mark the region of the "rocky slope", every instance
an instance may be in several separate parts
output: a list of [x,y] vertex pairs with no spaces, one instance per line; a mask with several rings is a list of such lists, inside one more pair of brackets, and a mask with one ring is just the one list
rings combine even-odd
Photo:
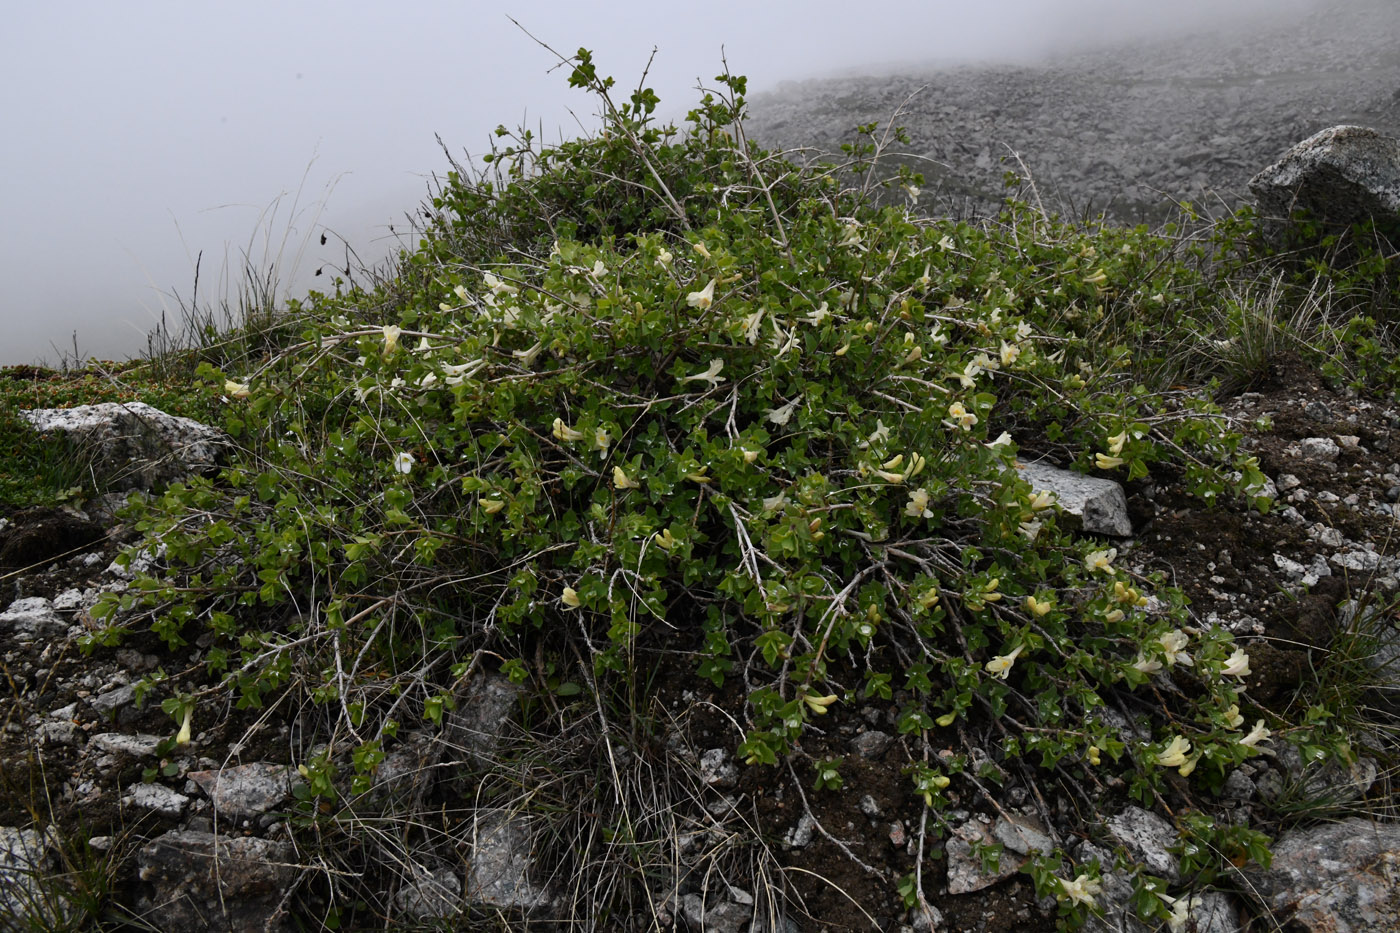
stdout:
[[1249,178],[1296,142],[1332,124],[1356,122],[1393,134],[1400,131],[1400,5],[1380,0],[1329,2],[1307,17],[1257,25],[1253,31],[1210,34],[1062,54],[1034,64],[969,66],[946,70],[805,81],[751,99],[750,135],[765,145],[837,152],[857,125],[873,121],[905,126],[911,138],[904,160],[926,175],[932,209],[957,215],[994,211],[1003,192],[1003,171],[1030,172],[1047,207],[1076,217],[1105,211],[1117,219],[1155,219],[1167,215],[1174,199],[1188,199],[1204,209],[1237,203]]

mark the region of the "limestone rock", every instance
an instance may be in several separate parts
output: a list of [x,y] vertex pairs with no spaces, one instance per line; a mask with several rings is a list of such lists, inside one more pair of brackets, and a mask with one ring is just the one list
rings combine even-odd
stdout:
[[1400,929],[1400,825],[1376,823],[1360,817],[1286,833],[1275,843],[1271,868],[1246,871],[1246,891],[1255,891],[1278,924],[1309,933],[1354,933]]
[[1366,127],[1344,125],[1328,128],[1295,145],[1279,161],[1263,170],[1248,183],[1257,202],[1260,215],[1267,220],[1286,220],[1294,211],[1303,210],[1331,225],[1346,226],[1373,218],[1388,223],[1400,222],[1400,141]]
[[30,597],[16,600],[0,615],[0,632],[11,634],[17,642],[26,643],[41,639],[58,638],[66,635],[69,625],[54,610],[49,600],[41,597]]
[[395,904],[400,912],[416,919],[447,919],[457,916],[461,910],[462,880],[449,868],[431,869],[413,862],[409,867],[395,898]]
[[122,805],[140,810],[152,811],[163,816],[176,817],[182,813],[189,802],[189,798],[172,789],[160,784],[137,783],[128,788],[128,793],[121,798]]
[[89,457],[93,468],[108,485],[116,489],[146,489],[197,473],[207,472],[215,466],[228,440],[222,432],[194,420],[170,415],[141,401],[80,406],[68,409],[37,409],[21,411],[20,416],[40,433],[64,435]]
[[11,930],[10,921],[23,918],[29,922],[13,929],[62,929],[75,928],[78,912],[55,888],[42,882],[42,875],[53,867],[52,838],[37,830],[0,827],[0,929]]
[[1167,850],[1177,842],[1177,834],[1168,822],[1160,816],[1135,806],[1130,806],[1108,821],[1108,828],[1113,839],[1123,846],[1133,860],[1143,865],[1148,872],[1173,882],[1179,880],[1179,869],[1176,857]]
[[466,894],[470,901],[503,909],[516,908],[531,909],[546,906],[551,899],[548,892],[534,885],[529,879],[532,841],[528,819],[504,810],[484,810],[478,811],[476,835],[467,874]]
[[299,871],[289,845],[252,837],[235,837],[178,829],[167,833],[144,846],[137,855],[140,879],[153,887],[149,903],[145,905],[147,922],[167,933],[199,933],[213,929],[235,933],[263,933],[292,929],[286,909]]
[[208,795],[218,815],[223,818],[238,820],[256,817],[275,807],[285,799],[291,791],[290,772],[286,765],[258,762],[216,770],[189,772],[188,777]]
[[1017,465],[1024,480],[1036,491],[1049,491],[1055,495],[1062,510],[1087,533],[1124,537],[1132,535],[1133,529],[1128,515],[1126,497],[1121,486],[1115,481],[1085,475],[1039,463],[1023,463]]

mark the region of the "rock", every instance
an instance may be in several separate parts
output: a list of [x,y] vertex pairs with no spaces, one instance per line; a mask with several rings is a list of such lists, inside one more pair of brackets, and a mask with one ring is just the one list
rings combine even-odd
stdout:
[[1324,462],[1331,462],[1336,460],[1341,452],[1338,444],[1330,438],[1314,437],[1302,439],[1297,445],[1300,455],[1309,459]]
[[850,746],[853,752],[863,758],[870,759],[880,758],[893,742],[893,737],[886,733],[874,730],[859,733],[850,740]]
[[729,901],[707,900],[699,894],[687,894],[680,899],[681,911],[689,930],[707,933],[745,933],[749,928],[754,912],[753,908]]
[[76,929],[80,913],[55,886],[44,884],[44,875],[54,867],[52,839],[47,834],[31,829],[21,829],[0,826],[0,929]]
[[149,900],[143,904],[145,921],[166,933],[200,933],[213,929],[235,933],[266,933],[292,929],[286,908],[300,869],[293,861],[294,853],[289,845],[252,837],[235,837],[179,829],[162,835],[138,851],[139,879],[153,887]]
[[[1092,933],[1149,933],[1149,928],[1137,919],[1131,903],[1135,885],[1127,872],[1111,870],[1115,860],[1112,853],[1086,841],[1077,848],[1075,858],[1080,867],[1097,860],[1101,868],[1101,889],[1096,898],[1103,916],[1092,915],[1086,922],[1083,929]],[[1077,869],[1066,869],[1067,876],[1077,873]]]
[[222,432],[191,419],[170,415],[141,401],[80,406],[68,409],[38,409],[21,411],[20,416],[41,434],[62,434],[82,450],[103,482],[115,489],[147,489],[214,469],[228,441]]
[[954,829],[945,846],[947,870],[946,880],[948,893],[954,895],[975,892],[988,887],[1016,873],[1026,861],[1026,857],[1004,848],[1000,855],[995,870],[987,870],[979,849],[998,842],[993,829],[983,818],[975,817]]
[[466,897],[473,902],[499,908],[533,909],[547,905],[551,899],[548,893],[529,882],[532,841],[528,820],[506,810],[478,810],[475,840],[470,857],[466,881]]
[[131,807],[136,809],[152,811],[163,816],[178,817],[188,804],[190,798],[166,786],[154,784],[134,784],[128,788],[128,793],[120,799],[123,807]]
[[474,766],[485,766],[489,763],[518,704],[522,688],[502,675],[481,673],[471,682],[464,695],[458,701],[456,709],[449,712],[444,721],[443,737],[449,746],[449,756]]
[[1109,820],[1107,825],[1112,838],[1123,846],[1133,860],[1141,864],[1152,874],[1176,883],[1180,877],[1177,859],[1167,849],[1177,843],[1177,833],[1163,817],[1135,806],[1130,806]]
[[5,531],[0,546],[0,566],[23,568],[46,564],[95,546],[104,541],[106,534],[102,527],[80,514],[61,509],[34,508],[20,513]]
[[449,868],[431,869],[413,862],[408,869],[395,898],[395,904],[401,914],[420,920],[454,918],[461,912],[462,880]]
[[1276,237],[1285,228],[1282,223],[1298,211],[1304,211],[1331,227],[1346,227],[1372,219],[1389,224],[1400,221],[1400,141],[1366,127],[1342,125],[1323,130],[1295,145],[1277,162],[1264,169],[1248,183],[1262,218],[1275,224],[1265,230]]
[[87,748],[90,753],[109,755],[124,755],[136,758],[140,758],[155,754],[158,745],[163,737],[143,734],[131,735],[120,733],[101,733],[90,737]]
[[1400,928],[1400,825],[1377,823],[1360,817],[1283,834],[1273,846],[1273,860],[1270,869],[1255,868],[1244,872],[1247,890],[1259,897],[1277,925],[1310,933],[1359,933]]
[[208,770],[188,773],[188,777],[210,798],[217,815],[226,819],[240,820],[257,817],[280,804],[291,792],[291,773],[288,766],[263,762],[231,767],[220,770]]
[[135,697],[135,685],[127,684],[100,694],[90,700],[90,705],[94,711],[105,717],[111,718],[122,708],[133,702]]
[[728,751],[722,748],[711,748],[702,753],[700,760],[700,778],[705,785],[723,788],[731,788],[736,786],[738,779],[738,769],[730,759]]
[[993,835],[1008,851],[1021,855],[1027,855],[1051,852],[1054,848],[1054,842],[1036,818],[1022,814],[1011,813],[998,820],[993,826]]
[[11,632],[16,641],[26,643],[41,639],[61,638],[67,634],[69,624],[54,611],[49,600],[41,597],[30,597],[16,600],[0,615],[0,632]]
[[816,820],[808,813],[804,813],[800,818],[797,824],[785,834],[784,843],[788,848],[802,848],[810,844],[816,827]]
[[1022,477],[1035,491],[1049,491],[1055,495],[1063,512],[1086,533],[1125,537],[1133,533],[1123,489],[1117,482],[1085,475],[1043,464],[1033,463],[1017,463]]

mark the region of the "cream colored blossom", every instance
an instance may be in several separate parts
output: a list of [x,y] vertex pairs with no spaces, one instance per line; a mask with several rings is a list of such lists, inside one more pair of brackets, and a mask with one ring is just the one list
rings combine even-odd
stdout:
[[710,483],[714,480],[707,475],[708,466],[701,466],[696,470],[685,474],[685,478],[700,484],[706,484]]
[[1163,634],[1157,639],[1163,650],[1165,664],[1171,666],[1180,663],[1184,666],[1193,666],[1192,656],[1185,650],[1190,637],[1178,629]]
[[176,745],[187,745],[191,742],[193,705],[187,705],[184,710],[181,725],[176,738]]
[[961,402],[952,402],[947,409],[948,419],[943,422],[949,426],[968,432],[978,421],[978,417],[973,413],[969,412]]
[[1003,431],[996,439],[987,442],[983,445],[991,449],[995,449],[1006,446],[1012,443],[1012,438],[1009,432]]
[[1024,603],[1025,607],[1031,614],[1037,618],[1042,618],[1050,612],[1054,608],[1053,597],[1047,597],[1043,600],[1039,599],[1034,595],[1028,595]]
[[394,457],[393,466],[396,472],[405,475],[411,473],[415,460],[414,456],[408,452],[400,452]]
[[1084,565],[1089,572],[1110,572],[1112,562],[1117,556],[1116,547],[1092,552],[1085,558]]
[[1102,453],[1095,453],[1095,464],[1098,468],[1106,470],[1117,468],[1125,462],[1123,458],[1115,456],[1109,456]]
[[499,512],[504,508],[505,502],[497,499],[480,499],[479,503],[483,511],[487,514],[495,514]]
[[1244,717],[1240,714],[1239,709],[1237,704],[1233,704],[1224,712],[1224,717],[1225,721],[1230,728],[1238,728],[1245,722]]
[[1092,908],[1098,905],[1094,897],[1102,891],[1102,883],[1097,879],[1093,879],[1087,874],[1081,874],[1072,880],[1058,879],[1062,890],[1057,895],[1058,899],[1065,900],[1077,905],[1082,905]]
[[552,434],[556,439],[567,442],[575,442],[583,439],[585,434],[568,426],[562,419],[557,417],[553,422],[552,429]]
[[782,426],[786,425],[791,418],[800,403],[802,396],[799,395],[790,402],[776,409],[770,409],[765,412],[766,419],[775,425]]
[[382,328],[384,339],[384,344],[383,351],[384,355],[391,355],[397,348],[399,339],[402,331],[400,327],[393,325],[386,325]]
[[826,318],[830,316],[827,302],[823,301],[820,306],[804,316],[803,320],[807,323],[813,325],[820,325]]
[[1228,659],[1222,671],[1226,675],[1243,677],[1251,673],[1248,654],[1242,649],[1237,648]]
[[1029,507],[1034,511],[1042,511],[1051,507],[1056,503],[1056,496],[1053,492],[1046,490],[1034,491],[1029,502]]
[[1000,347],[1001,366],[1005,367],[1009,367],[1018,360],[1021,353],[1021,348],[1017,345],[1008,343],[1003,341]]
[[593,444],[594,448],[605,454],[611,443],[611,438],[609,432],[601,427],[597,427],[594,432]]
[[908,467],[905,472],[906,479],[912,479],[921,473],[926,466],[927,462],[925,457],[918,453],[911,453]]
[[614,466],[613,473],[613,482],[615,487],[619,489],[633,489],[640,488],[640,483],[628,476],[621,466]]
[[692,244],[692,250],[707,259],[712,258],[710,253],[705,243],[697,241],[696,243]]
[[577,592],[571,586],[565,586],[562,591],[561,602],[566,606],[570,608],[579,608],[581,605],[581,601]]
[[664,249],[658,254],[656,261],[659,265],[666,266],[672,262],[673,256],[668,250]]
[[658,547],[669,552],[678,542],[668,527],[662,531],[654,535],[654,539]]
[[762,498],[762,504],[765,511],[777,511],[786,505],[788,501],[786,494],[780,494],[775,496]]
[[1136,670],[1145,674],[1152,674],[1163,669],[1163,663],[1155,657],[1149,657],[1140,653],[1132,666]]
[[882,470],[876,470],[874,473],[886,482],[892,484],[902,484],[905,479],[904,474]]
[[986,662],[984,667],[987,672],[1000,679],[1007,679],[1009,672],[1018,656],[1024,649],[1024,644],[1021,644],[1005,655],[999,655]]
[[803,699],[806,704],[813,713],[819,715],[823,715],[828,712],[828,708],[838,700],[838,697],[834,694],[818,697],[808,694],[804,694]]
[[543,348],[543,341],[538,341],[527,349],[512,351],[512,356],[520,360],[522,365],[527,368],[531,367],[536,358]]
[[909,493],[909,501],[906,506],[905,512],[908,516],[916,518],[931,518],[935,515],[928,507],[930,498],[928,492],[925,488],[921,487]]
[[1109,454],[1116,457],[1121,454],[1127,439],[1127,431],[1125,430],[1119,434],[1108,437],[1108,446]]
[[1240,745],[1252,748],[1256,748],[1259,742],[1268,740],[1272,734],[1271,730],[1266,728],[1263,719],[1259,719],[1256,723],[1252,730],[1244,737],[1239,740]]
[[745,448],[740,448],[744,462],[748,464],[752,464],[759,458],[761,451],[759,450],[752,450]]
[[872,432],[866,440],[860,442],[858,446],[862,449],[867,449],[873,444],[882,444],[888,441],[889,437],[889,428],[883,424],[883,420],[877,419],[877,426],[876,430]]
[[1186,763],[1189,754],[1191,750],[1191,743],[1184,737],[1179,735],[1174,737],[1164,750],[1156,756],[1156,760],[1159,765],[1165,767],[1178,767]]
[[229,397],[235,399],[245,399],[249,397],[250,393],[250,388],[249,384],[236,382],[232,380],[226,380],[224,384],[224,393]]
[[713,296],[716,283],[716,279],[711,279],[707,285],[701,290],[696,292],[692,292],[687,295],[687,303],[690,307],[697,308],[701,310],[708,310],[711,306],[713,302]]
[[506,283],[490,272],[486,272],[483,277],[486,287],[495,295],[512,295],[517,294],[519,290],[516,286]]

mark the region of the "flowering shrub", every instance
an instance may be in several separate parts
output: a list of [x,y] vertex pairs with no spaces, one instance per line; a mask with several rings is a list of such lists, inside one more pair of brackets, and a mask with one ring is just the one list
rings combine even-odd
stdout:
[[[722,75],[723,94],[705,96],[685,132],[653,122],[650,91],[617,108],[582,51],[573,78],[603,97],[605,132],[535,154],[528,141],[494,157],[512,167],[493,182],[454,173],[435,203],[423,242],[378,289],[311,296],[305,333],[246,374],[204,368],[211,390],[228,396],[228,428],[247,449],[218,479],[175,486],[135,518],[166,546],[172,570],[98,609],[114,621],[94,639],[112,643],[141,618],[173,647],[201,637],[206,667],[241,706],[258,706],[291,689],[323,708],[331,742],[375,750],[408,718],[440,723],[455,681],[488,657],[524,680],[533,646],[587,658],[587,694],[629,697],[639,652],[676,638],[695,648],[697,675],[746,689],[740,760],[771,767],[800,750],[810,722],[866,698],[894,704],[899,730],[924,751],[910,779],[935,816],[972,765],[931,751],[947,735],[969,728],[1040,769],[1116,773],[1144,803],[1164,792],[1167,769],[1215,784],[1269,734],[1242,731],[1236,680],[1249,666],[1223,630],[1192,627],[1179,594],[1123,571],[1113,548],[1066,532],[1051,496],[1023,482],[1016,463],[1023,444],[1132,481],[1155,467],[1183,471],[1205,499],[1262,485],[1206,399],[1144,387],[1157,338],[1193,324],[1173,317],[1174,298],[1203,287],[1202,273],[1145,233],[1094,233],[1055,224],[1012,205],[1004,228],[928,222],[840,189],[830,171],[798,169],[742,143],[743,79]],[[1113,693],[1130,694],[1156,738],[1138,742],[1103,710]],[[1058,882],[1072,907],[1092,904],[1098,883],[1081,873]],[[822,764],[816,786],[838,792],[839,760]]]

